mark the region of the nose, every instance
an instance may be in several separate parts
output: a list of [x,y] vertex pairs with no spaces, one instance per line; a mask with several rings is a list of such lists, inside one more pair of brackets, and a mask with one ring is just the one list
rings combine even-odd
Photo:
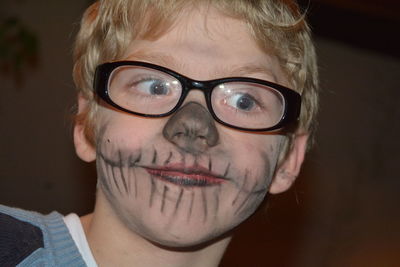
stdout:
[[163,134],[166,139],[184,151],[196,155],[204,152],[208,149],[218,144],[219,136],[214,120],[206,108],[196,102],[189,102],[179,109],[175,114],[170,117],[163,130]]

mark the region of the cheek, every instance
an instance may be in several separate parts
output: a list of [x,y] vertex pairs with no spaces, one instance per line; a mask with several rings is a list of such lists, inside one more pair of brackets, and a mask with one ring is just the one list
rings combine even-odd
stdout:
[[236,167],[231,173],[238,174],[233,181],[234,185],[231,189],[226,206],[227,207],[225,217],[230,218],[234,222],[239,223],[253,213],[263,200],[271,183],[277,163],[279,152],[279,148],[283,138],[279,136],[269,136],[245,134],[236,134],[228,137],[230,141],[228,145],[231,156],[232,164]]
[[[145,119],[119,115],[105,117],[100,124],[98,139],[98,163],[99,184],[118,216],[133,230],[160,244],[194,244],[214,238],[239,224],[253,213],[265,196],[276,164],[279,140],[276,136],[266,136],[236,132],[232,130],[219,129],[220,140],[216,146],[201,154],[191,155],[181,152],[161,136],[165,122],[157,119]],[[165,181],[146,171],[144,167],[155,163],[162,164],[172,151],[171,163],[198,164],[224,176],[229,181],[217,186],[182,186]]]
[[246,169],[254,173],[251,175],[255,179],[259,179],[267,177],[272,177],[276,166],[279,154],[279,147],[282,140],[282,136],[272,135],[267,135],[269,136],[243,133],[228,136],[228,145],[232,154],[232,158],[235,160],[235,164],[238,169]]
[[136,150],[150,143],[162,133],[162,125],[166,123],[160,119],[148,119],[140,117],[137,117],[113,111],[105,111],[98,124],[97,139],[98,148],[105,145],[110,146],[124,147],[130,150]]

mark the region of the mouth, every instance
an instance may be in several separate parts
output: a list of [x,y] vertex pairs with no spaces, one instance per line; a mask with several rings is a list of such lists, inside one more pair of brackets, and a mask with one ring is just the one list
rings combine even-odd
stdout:
[[202,167],[198,166],[188,167],[184,167],[180,165],[171,165],[164,167],[159,168],[143,167],[150,175],[161,180],[178,185],[182,186],[191,187],[200,187],[213,186],[218,185],[228,180],[227,178],[213,173]]

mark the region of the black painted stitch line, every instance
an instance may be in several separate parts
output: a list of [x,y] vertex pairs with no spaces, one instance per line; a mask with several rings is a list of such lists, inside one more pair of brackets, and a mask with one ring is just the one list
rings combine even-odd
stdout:
[[[121,194],[121,191],[118,186],[116,179],[115,173],[113,168],[119,165],[114,161],[106,157],[102,152],[103,151],[99,151],[98,154],[104,163],[105,168],[107,176],[105,179],[108,182],[110,190],[111,193],[111,188],[116,187]],[[113,186],[111,182],[111,178],[115,185]]]
[[178,209],[180,205],[182,198],[184,189],[182,188],[181,188],[177,201],[175,205],[174,215],[176,215]]
[[113,179],[114,183],[116,187],[120,193],[121,195],[122,193],[122,192],[118,184],[117,178],[115,174],[115,170],[114,169],[115,167],[109,165],[108,167],[111,169],[111,175]]
[[157,160],[157,151],[158,150],[154,149],[153,159],[152,160],[152,164],[155,164]]
[[248,171],[246,168],[246,171],[244,179],[242,185],[235,198],[232,202],[232,206],[235,205],[236,201],[237,202],[240,195],[243,191],[247,183],[248,177]]
[[155,194],[155,183],[154,179],[155,179],[152,175],[150,179],[151,183],[151,189],[149,201],[149,207],[152,207],[154,194]]
[[101,163],[103,171],[103,175],[109,177],[110,175],[108,171],[108,166],[105,161],[104,159],[105,158],[100,156],[100,160],[99,160]]
[[168,158],[165,160],[164,165],[165,165],[169,164],[173,154],[172,155],[172,151],[170,151]]
[[136,161],[134,162],[137,163],[141,161],[142,153],[140,152],[138,157]]
[[136,168],[132,168],[133,173],[134,187],[134,193],[136,199],[138,195],[137,184]]
[[205,189],[202,189],[201,192],[203,204],[204,218],[203,222],[206,222],[208,215],[208,209],[207,200],[206,196]]
[[210,156],[209,160],[208,169],[210,173],[212,170],[212,161]]
[[234,215],[238,215],[237,214],[243,207],[249,199],[251,196],[255,196],[251,193],[257,185],[257,181],[256,181],[252,188],[246,197],[238,207],[235,212]]
[[110,167],[105,161],[101,161],[103,162],[103,169],[104,167],[103,174],[107,174],[105,175],[103,175],[103,184],[106,185],[107,188],[110,195],[112,195],[112,187],[111,180],[109,178],[111,177],[110,170],[109,171]]
[[192,213],[193,206],[194,202],[194,191],[191,192],[191,197],[189,209],[188,214],[187,220],[189,221],[191,217]]
[[119,163],[118,165],[118,162],[116,162],[106,157],[102,154],[103,153],[99,151],[97,154],[98,155],[99,155],[102,160],[108,165],[112,167],[118,167]]
[[216,216],[219,210],[220,201],[221,185],[220,183],[217,188],[214,192],[215,202],[215,210],[214,208],[215,218],[218,216]]
[[104,161],[102,160],[100,160],[101,164],[100,168],[101,168],[100,178],[102,181],[103,186],[105,187],[104,189],[108,191],[108,194],[111,194],[111,190],[109,182],[106,178],[105,175],[105,171],[107,170],[105,170],[107,166],[106,166]]
[[[127,193],[130,194],[131,194],[131,183],[132,179],[131,174],[131,168],[127,167],[127,183],[128,189]],[[131,154],[128,158],[128,165],[129,167],[131,160],[132,162],[132,156]],[[133,170],[136,168],[132,168]]]
[[[134,162],[130,161],[129,166],[133,171],[134,187],[135,193],[134,191],[135,197],[136,199],[138,195],[138,188],[137,181],[138,179],[136,173],[136,164],[140,162],[142,156],[142,152],[140,151],[139,155],[137,157]],[[133,155],[129,156],[132,157],[132,156]]]
[[225,179],[227,177],[230,167],[231,163],[229,162],[223,176]]
[[122,155],[121,151],[119,149],[118,153],[119,157],[119,168],[121,175],[121,179],[123,184],[124,190],[125,188],[125,193],[128,194],[128,188],[127,184],[126,177],[124,174],[123,170]]
[[169,189],[168,187],[164,185],[164,188],[162,197],[161,212],[162,213],[164,212],[165,202],[166,196]]
[[112,178],[114,182],[114,186],[117,188],[120,193],[122,193],[120,189],[119,188],[117,181],[117,177],[116,179],[115,174],[114,167],[109,165],[108,164],[108,168],[111,172],[111,177],[109,178]]

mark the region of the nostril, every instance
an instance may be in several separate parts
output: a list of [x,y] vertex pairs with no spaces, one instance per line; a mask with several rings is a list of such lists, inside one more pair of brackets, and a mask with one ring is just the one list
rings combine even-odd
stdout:
[[206,109],[201,105],[195,102],[191,102],[184,106],[168,120],[163,130],[163,134],[166,139],[183,149],[190,150],[197,153],[203,151],[209,147],[215,146],[218,142],[219,136],[214,120]]

